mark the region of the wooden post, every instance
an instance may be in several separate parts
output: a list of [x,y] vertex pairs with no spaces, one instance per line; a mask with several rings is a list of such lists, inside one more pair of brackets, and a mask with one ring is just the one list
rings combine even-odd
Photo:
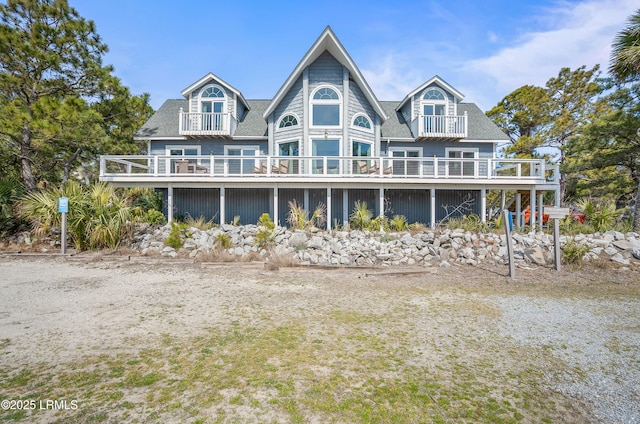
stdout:
[[509,266],[509,274],[510,278],[515,278],[515,268],[513,246],[512,241],[510,219],[509,215],[509,211],[503,210],[503,218],[505,230],[507,247]]
[[560,272],[561,268],[561,252],[559,239],[560,239],[560,218],[554,218],[554,254],[555,270]]

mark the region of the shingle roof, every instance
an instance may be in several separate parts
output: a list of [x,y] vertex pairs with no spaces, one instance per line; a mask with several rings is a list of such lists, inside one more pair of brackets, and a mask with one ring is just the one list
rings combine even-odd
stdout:
[[[140,129],[136,134],[136,139],[144,140],[162,138],[181,137],[178,130],[179,124],[178,119],[180,107],[187,111],[189,102],[185,99],[172,99],[165,102],[156,112]],[[458,114],[463,115],[465,111],[468,115],[468,140],[502,141],[509,141],[508,137],[473,103],[459,103],[458,108]],[[264,112],[270,104],[271,100],[247,100],[250,109],[242,121],[238,123],[235,136],[240,137],[266,137],[268,133],[268,126],[263,117]],[[389,118],[381,125],[381,139],[412,139],[410,124],[405,122],[402,116],[396,109],[400,103],[395,101],[380,101]]]

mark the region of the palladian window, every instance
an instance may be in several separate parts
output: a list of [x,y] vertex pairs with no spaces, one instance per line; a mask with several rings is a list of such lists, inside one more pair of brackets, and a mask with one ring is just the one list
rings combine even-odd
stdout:
[[353,126],[355,127],[359,127],[366,130],[371,130],[371,122],[367,116],[360,114],[361,115],[356,115],[353,121]]
[[298,120],[296,116],[292,115],[285,115],[280,121],[278,128],[280,128],[293,127],[298,125]]

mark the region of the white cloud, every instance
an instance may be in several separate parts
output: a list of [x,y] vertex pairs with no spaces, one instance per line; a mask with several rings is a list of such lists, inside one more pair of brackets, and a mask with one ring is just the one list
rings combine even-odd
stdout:
[[585,65],[590,68],[599,63],[605,72],[608,65],[611,44],[616,33],[625,26],[628,18],[638,7],[637,0],[590,0],[579,3],[561,3],[555,8],[546,10],[545,20],[553,25],[549,30],[524,34],[509,47],[505,48],[490,56],[469,61],[464,68],[475,75],[474,79],[491,83],[492,90],[505,93],[496,100],[494,93],[487,93],[477,102],[488,101],[493,104],[512,91],[524,85],[544,85],[549,78],[556,76],[562,67],[576,68]]

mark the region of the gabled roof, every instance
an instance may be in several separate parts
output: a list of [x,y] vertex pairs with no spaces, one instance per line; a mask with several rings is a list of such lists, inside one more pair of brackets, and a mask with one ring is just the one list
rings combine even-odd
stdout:
[[388,118],[388,116],[353,60],[351,58],[330,27],[328,25],[323,32],[298,64],[281,88],[280,88],[263,114],[265,120],[272,113],[287,93],[302,74],[304,69],[313,63],[324,51],[328,51],[336,60],[348,69],[353,79],[359,86],[367,99],[383,122]]
[[464,95],[450,85],[437,75],[435,75],[430,79],[414,90],[407,95],[400,103],[397,108],[398,111],[403,107],[406,102],[410,100],[413,96],[423,90],[431,84],[436,83],[444,89],[452,94],[456,97],[457,101],[461,101],[464,97]]
[[249,105],[244,97],[241,92],[214,74],[210,72],[203,77],[183,90],[182,90],[181,94],[187,99],[191,92],[200,86],[204,85],[213,81],[236,94],[239,100],[249,109]]

